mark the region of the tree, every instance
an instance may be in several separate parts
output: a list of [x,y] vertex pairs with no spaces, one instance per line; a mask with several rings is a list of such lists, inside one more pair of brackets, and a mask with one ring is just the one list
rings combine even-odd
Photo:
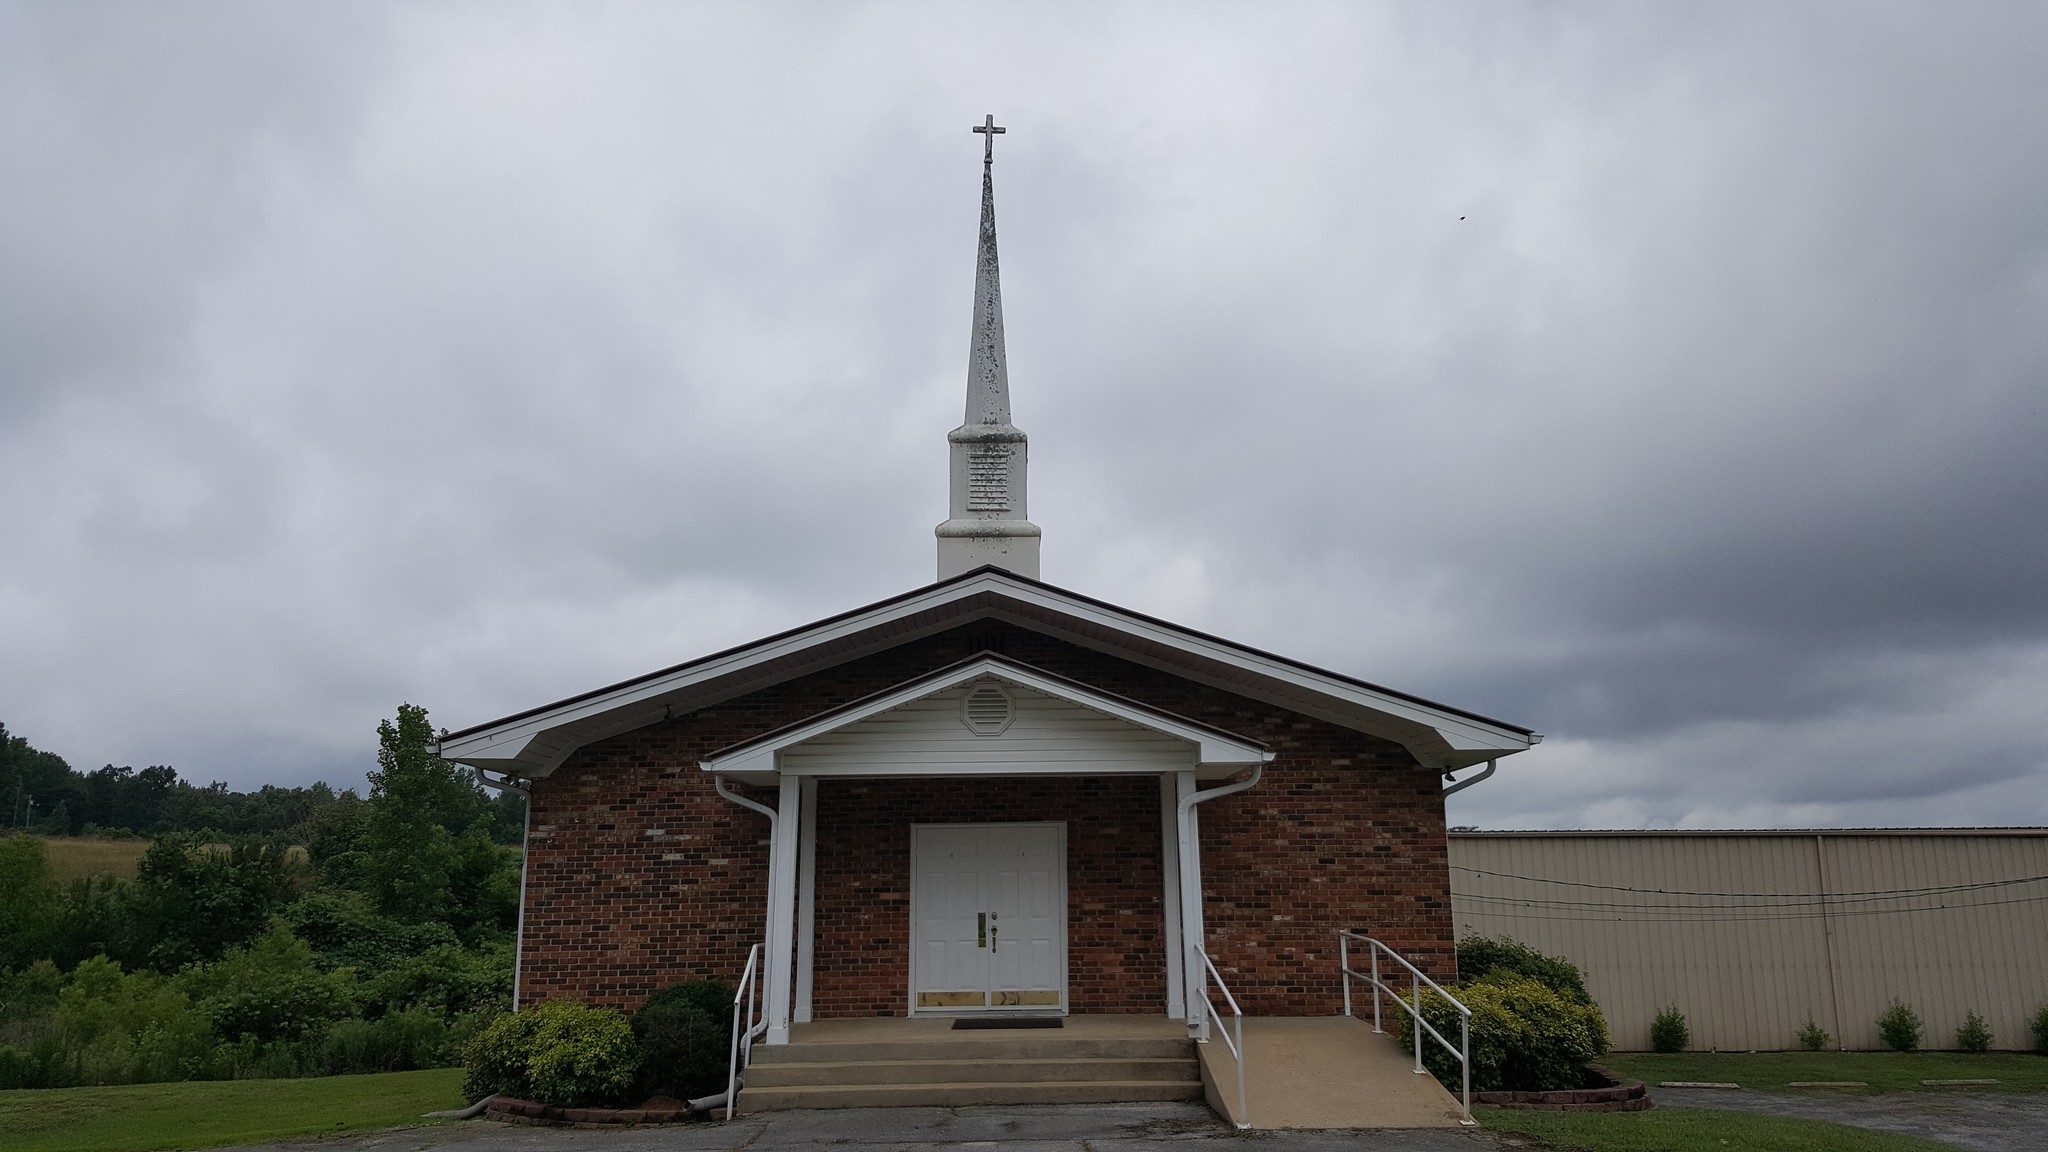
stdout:
[[50,875],[44,841],[31,836],[8,836],[0,839],[0,970],[25,968],[45,956],[60,915],[59,888]]
[[83,823],[84,781],[61,756],[35,749],[25,738],[9,734],[4,724],[0,722],[0,802],[8,805],[7,827],[31,826],[61,835],[75,833]]
[[168,766],[152,766],[139,771],[127,766],[117,767],[110,764],[85,776],[85,797],[81,813],[83,821],[104,829],[147,833],[159,830],[164,826],[168,797],[179,782],[175,769]]
[[218,960],[228,949],[251,939],[294,894],[282,853],[275,846],[253,841],[219,844],[204,843],[185,833],[166,835],[153,842],[139,863],[138,878],[128,893],[131,907],[127,928],[134,943],[121,950],[129,959],[168,974],[191,962]]
[[460,928],[500,919],[493,898],[501,853],[491,840],[491,805],[480,787],[454,765],[440,759],[431,747],[435,739],[424,707],[401,704],[396,720],[379,722],[378,769],[369,775],[372,789],[360,843],[359,871],[380,912],[407,920],[444,919]]

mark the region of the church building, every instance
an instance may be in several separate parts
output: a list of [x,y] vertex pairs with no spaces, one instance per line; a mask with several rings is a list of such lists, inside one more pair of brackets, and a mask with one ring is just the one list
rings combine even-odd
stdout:
[[1187,1041],[1227,990],[1248,1017],[1332,1017],[1347,1005],[1338,963],[1340,929],[1371,935],[1440,980],[1455,976],[1444,797],[1542,738],[1526,729],[1174,624],[1040,580],[1041,529],[1028,518],[1028,438],[1012,421],[998,270],[991,150],[986,147],[964,422],[949,433],[950,510],[936,530],[936,581],[814,623],[443,736],[440,755],[530,799],[514,996],[523,1007],[562,998],[631,1010],[659,989],[693,978],[737,983],[754,954],[764,1046],[788,1045],[831,1021],[1038,1017],[1146,1019]]

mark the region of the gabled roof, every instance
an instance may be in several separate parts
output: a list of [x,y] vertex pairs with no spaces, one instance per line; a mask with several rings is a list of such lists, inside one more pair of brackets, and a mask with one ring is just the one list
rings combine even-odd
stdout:
[[699,763],[703,771],[736,775],[761,782],[781,769],[776,753],[962,685],[987,679],[1037,692],[1189,744],[1191,753],[1185,767],[1225,775],[1271,760],[1274,754],[1261,742],[1108,692],[995,653],[985,652],[807,719],[715,751]]
[[1448,771],[1523,751],[1542,739],[1531,730],[1436,703],[1215,637],[995,568],[986,567],[796,629],[451,734],[439,744],[442,757],[526,778],[545,777],[583,745],[980,620],[1000,621],[1401,744],[1426,766]]

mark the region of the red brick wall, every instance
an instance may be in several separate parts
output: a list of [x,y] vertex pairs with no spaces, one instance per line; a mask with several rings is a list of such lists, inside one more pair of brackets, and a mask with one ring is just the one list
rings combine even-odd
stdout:
[[[992,641],[1011,657],[1270,744],[1278,755],[1258,788],[1200,806],[1209,949],[1248,1013],[1309,1015],[1333,1013],[1340,1004],[1333,931],[1340,925],[1371,930],[1440,979],[1452,974],[1452,933],[1443,809],[1437,774],[1417,765],[1401,746],[1026,631],[983,623],[939,635],[586,747],[533,789],[521,986],[524,1003],[564,997],[631,1008],[660,987],[693,977],[732,980],[763,929],[768,822],[719,798],[696,763],[712,751],[958,660]],[[1156,781],[1081,778],[1008,782],[988,819],[1069,819],[1070,999],[1076,1011],[1148,1011],[1162,1001]],[[822,782],[815,1006],[820,1016],[902,1011],[905,993],[908,822],[976,820],[975,781]],[[1114,848],[1100,831],[1119,828]]]

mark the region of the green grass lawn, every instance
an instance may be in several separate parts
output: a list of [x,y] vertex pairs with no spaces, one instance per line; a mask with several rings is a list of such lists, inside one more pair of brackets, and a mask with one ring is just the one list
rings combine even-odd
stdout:
[[[1959,1091],[1921,1086],[1924,1079],[1999,1079],[2001,1084],[1967,1089],[1971,1091],[2039,1091],[2048,1087],[2048,1057],[2027,1053],[1892,1052],[1773,1052],[1769,1053],[1671,1054],[1614,1053],[1601,1062],[1623,1078],[1642,1080],[1653,1087],[1663,1081],[1735,1082],[1747,1088],[1780,1093],[1800,1091],[1787,1086],[1794,1081],[1866,1081],[1870,1091]],[[1823,1089],[1818,1091],[1864,1091]]]
[[1948,1146],[1914,1137],[1798,1119],[1696,1109],[1662,1107],[1639,1113],[1567,1113],[1475,1108],[1474,1115],[1487,1130],[1530,1136],[1551,1147],[1582,1152],[1798,1152],[1954,1152]]
[[187,1082],[64,1089],[0,1091],[0,1147],[9,1152],[165,1152],[423,1123],[424,1112],[461,1107],[461,1068],[384,1074],[297,1079]]

